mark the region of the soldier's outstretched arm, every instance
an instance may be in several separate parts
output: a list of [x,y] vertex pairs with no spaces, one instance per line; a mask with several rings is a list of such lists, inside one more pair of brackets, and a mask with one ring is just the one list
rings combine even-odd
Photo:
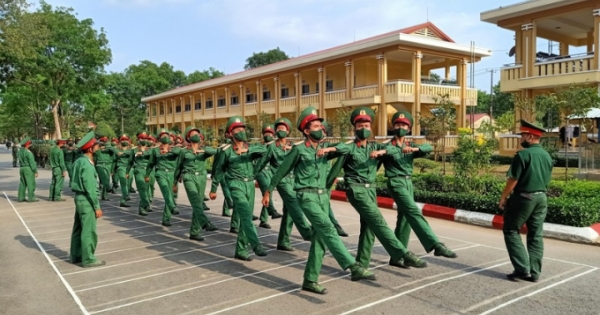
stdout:
[[271,179],[270,184],[267,190],[269,193],[273,191],[275,187],[279,184],[284,177],[287,176],[297,163],[299,159],[299,150],[297,146],[294,146],[287,157],[283,161]]

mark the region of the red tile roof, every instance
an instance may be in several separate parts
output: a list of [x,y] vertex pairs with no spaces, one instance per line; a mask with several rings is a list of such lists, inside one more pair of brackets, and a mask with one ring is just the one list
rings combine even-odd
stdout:
[[[473,114],[474,121],[477,121],[484,117],[489,117],[489,115],[484,113],[481,113],[477,114]],[[467,119],[470,123],[471,121],[471,114],[468,114],[467,112]]]

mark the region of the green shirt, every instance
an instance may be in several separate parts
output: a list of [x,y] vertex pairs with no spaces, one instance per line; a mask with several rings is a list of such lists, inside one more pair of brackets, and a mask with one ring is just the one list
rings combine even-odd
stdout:
[[75,160],[75,153],[76,147],[74,147],[64,146],[63,149],[64,159],[65,163],[73,163]]
[[[412,176],[413,170],[413,160],[416,158],[422,157],[433,151],[433,147],[427,143],[419,146],[415,146],[410,142],[403,142],[405,143],[398,142],[396,138],[395,138],[386,143],[389,147],[393,147],[398,148],[398,151],[393,153],[393,154],[382,157],[381,160],[385,168],[385,175],[387,178],[391,178],[399,176]],[[403,153],[402,149],[406,147],[414,147],[419,148],[419,151],[411,153]]]
[[146,170],[146,177],[149,177],[153,169],[156,169],[156,171],[172,171],[174,172],[179,165],[180,153],[181,149],[177,147],[172,147],[170,151],[160,153],[162,148],[158,147],[150,150],[150,156],[147,169]]
[[217,149],[210,147],[199,148],[198,152],[194,153],[192,148],[186,149],[182,149],[180,159],[180,165],[176,171],[175,178],[179,178],[183,174],[188,173],[193,174],[202,175],[206,177],[207,173],[206,168],[206,160],[217,153]]
[[256,164],[257,170],[262,170],[266,167],[270,168],[270,172],[274,173],[280,166],[291,151],[291,149],[286,150],[287,143],[282,145],[279,141],[266,145],[267,152],[263,158]]
[[27,167],[31,169],[34,173],[37,173],[37,165],[33,153],[29,150],[23,147],[18,151],[17,157],[19,162],[19,166],[22,168]]
[[64,158],[64,154],[62,150],[62,149],[57,146],[53,146],[50,152],[50,165],[52,169],[56,168],[60,168],[61,172],[65,172],[66,168]]
[[98,197],[98,176],[93,163],[90,159],[83,155],[82,158],[77,159],[73,166],[72,177],[70,182],[71,188],[74,192],[86,195],[87,198],[94,210],[100,209]]
[[317,150],[324,147],[321,143],[317,147],[313,147],[309,140],[304,141],[304,142],[294,145],[290,153],[279,167],[271,179],[271,182],[268,189],[270,193],[289,172],[294,171],[294,190],[307,189],[325,189],[328,172],[329,160],[336,157],[332,154],[328,154],[317,158]]
[[553,161],[551,157],[544,148],[537,144],[533,144],[528,148],[517,152],[507,173],[507,176],[518,181],[514,189],[515,192],[545,192],[551,180]]
[[254,180],[255,173],[254,160],[258,159],[264,156],[267,151],[265,146],[261,145],[245,146],[248,150],[247,152],[240,154],[236,154],[234,144],[222,147],[222,150],[214,164],[213,171],[214,176],[212,179],[211,192],[215,193],[217,185],[222,181],[244,180],[247,181]]
[[127,169],[128,174],[132,167],[136,169],[143,170],[147,168],[150,158],[151,153],[151,149],[146,148],[143,152],[140,148],[142,147],[138,147],[133,149],[132,148],[130,153],[132,157],[130,160],[130,164]]
[[128,147],[124,149],[122,148],[116,150],[116,168],[124,168],[128,170],[132,162],[134,154],[132,148]]
[[371,158],[370,156],[372,152],[382,150],[387,150],[387,155],[394,155],[402,152],[398,148],[375,142],[367,142],[364,146],[358,141],[349,144],[343,143],[336,145],[337,152],[333,154],[336,156],[341,156],[338,161],[343,164],[344,174],[344,183],[374,183],[376,179],[377,171],[379,167],[379,160]]

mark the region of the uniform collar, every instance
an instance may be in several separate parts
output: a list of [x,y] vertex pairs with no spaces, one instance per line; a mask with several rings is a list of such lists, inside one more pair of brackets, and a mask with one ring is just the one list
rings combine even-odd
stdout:
[[[354,144],[358,147],[361,148],[359,147],[363,147],[360,140],[357,138],[355,138]],[[368,141],[367,141],[364,146],[365,148],[368,144]]]
[[[248,148],[248,145],[245,141],[242,145],[243,148]],[[232,146],[234,150],[237,150],[238,149],[238,145],[237,147],[234,143],[233,146]]]

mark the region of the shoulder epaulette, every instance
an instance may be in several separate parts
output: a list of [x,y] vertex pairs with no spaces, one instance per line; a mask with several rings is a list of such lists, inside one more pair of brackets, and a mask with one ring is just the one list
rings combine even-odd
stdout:
[[226,150],[231,147],[231,144],[226,144],[226,145],[222,147],[223,152],[225,150]]
[[391,143],[392,139],[388,139],[388,140],[382,142],[382,144],[386,144]]
[[354,142],[354,140],[350,140],[346,142],[344,143],[346,144],[350,144]]
[[304,143],[306,141],[303,140],[301,141],[295,142],[294,145],[299,145]]
[[267,146],[271,144],[275,143],[274,139],[273,141],[271,141],[267,143],[265,143],[265,146]]
[[221,149],[227,145],[228,144],[223,144],[218,147],[217,148],[217,149]]

